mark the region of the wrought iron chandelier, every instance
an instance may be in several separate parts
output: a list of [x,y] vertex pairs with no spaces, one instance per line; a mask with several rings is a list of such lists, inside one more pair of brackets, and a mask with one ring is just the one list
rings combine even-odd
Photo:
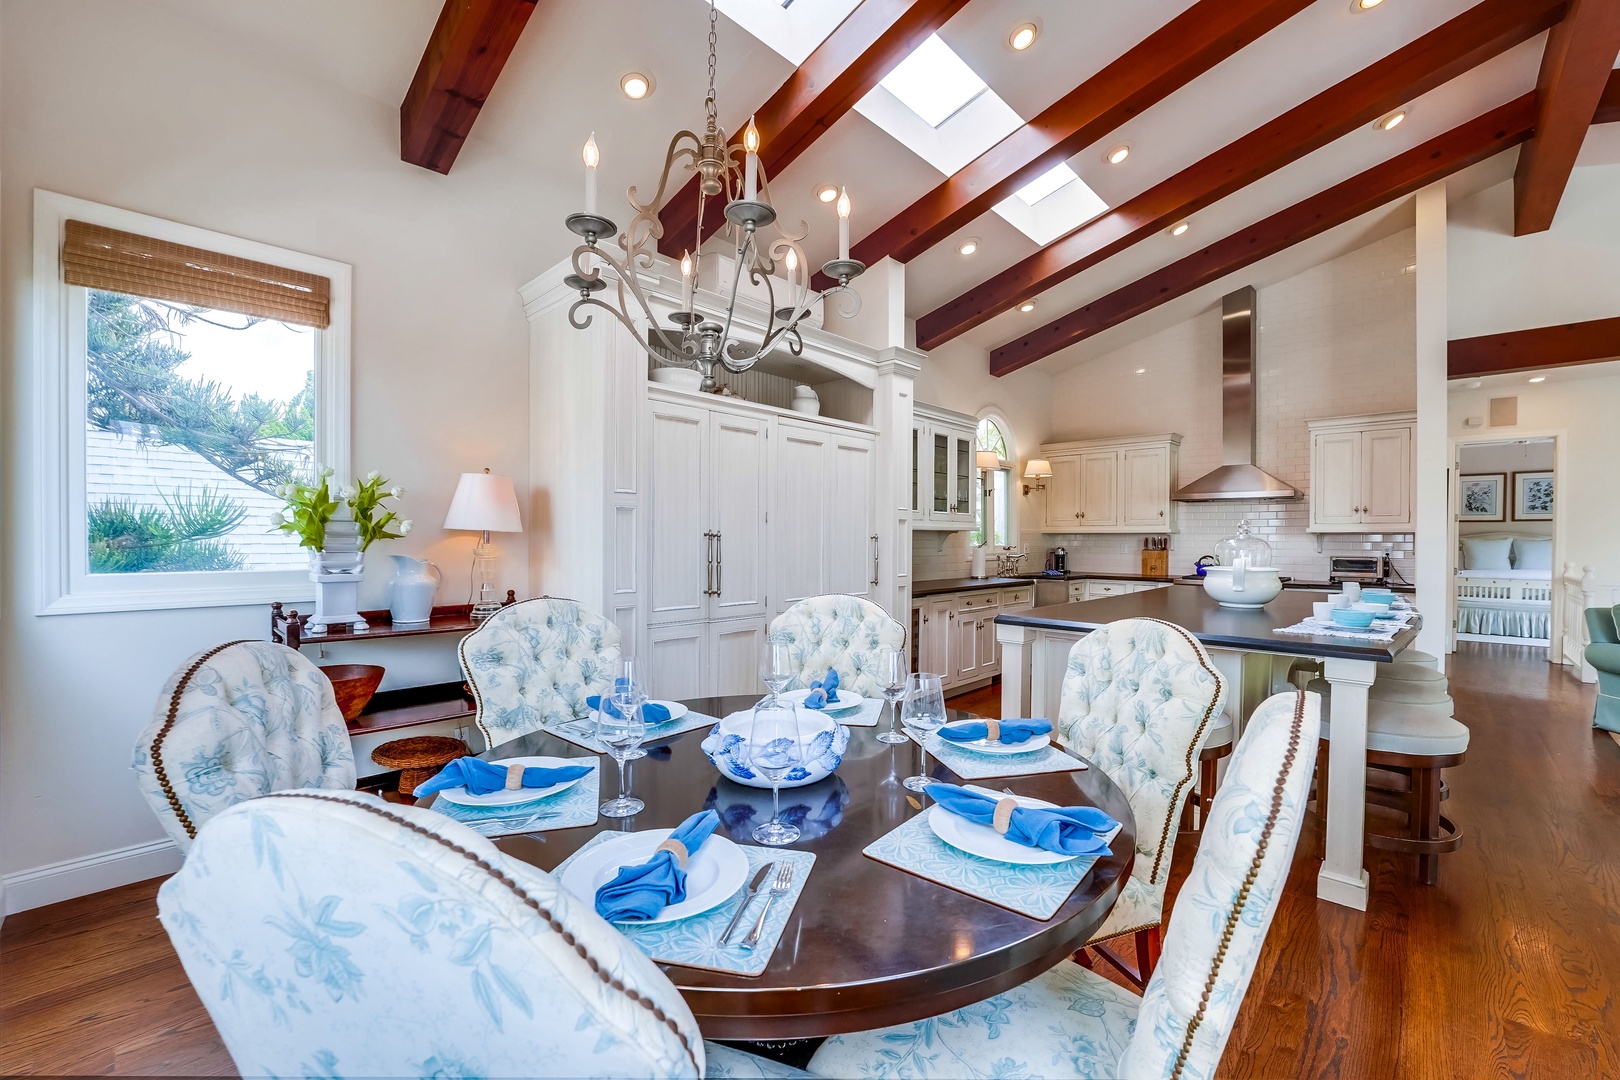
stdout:
[[[657,191],[648,203],[639,202],[634,184],[626,192],[635,213],[628,230],[617,235],[619,257],[598,244],[614,237],[618,225],[596,211],[596,175],[599,153],[593,134],[584,147],[586,184],[584,212],[568,215],[565,225],[584,240],[572,255],[572,270],[563,281],[581,294],[569,310],[569,323],[579,330],[592,325],[591,307],[602,308],[619,321],[654,359],[682,358],[694,361],[703,375],[702,390],[715,391],[715,366],[743,373],[781,345],[800,356],[803,345],[799,327],[816,303],[841,295],[837,310],[846,319],[859,312],[859,296],[848,285],[867,268],[849,257],[849,198],[842,189],[836,204],[839,222],[839,257],[823,265],[822,273],[839,284],[817,294],[810,288],[810,273],[800,246],[809,230],[802,221],[797,236],[783,232],[769,198],[768,180],[759,169],[760,134],[751,119],[740,142],[728,144],[718,124],[715,82],[717,59],[717,11],[710,0],[706,123],[702,137],[685,129],[671,139]],[[683,283],[681,305],[666,328],[655,316],[635,271],[653,269],[657,241],[664,235],[658,211],[678,162],[684,167],[676,183],[693,171],[700,176],[697,236],[681,263]],[[703,215],[708,199],[725,196],[726,233],[736,256],[724,316],[697,311],[693,299],[701,265]],[[732,340],[736,304],[745,271],[750,285],[765,288],[767,315],[763,335],[757,343]],[[652,330],[651,340],[637,330],[633,308]],[[608,289],[610,275],[615,287],[612,302],[594,295]],[[778,306],[778,287],[782,287],[784,304]]]

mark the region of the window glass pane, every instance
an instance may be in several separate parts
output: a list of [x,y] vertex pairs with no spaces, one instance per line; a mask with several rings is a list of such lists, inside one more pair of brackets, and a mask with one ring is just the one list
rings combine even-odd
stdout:
[[1009,530],[1010,515],[1008,494],[1012,485],[1012,474],[1010,470],[1002,469],[995,472],[993,476],[993,520],[995,532],[995,543],[1000,546],[1012,546],[1012,541]]
[[984,543],[985,527],[985,510],[984,485],[982,477],[976,477],[973,486],[973,502],[975,517],[975,526],[969,537],[970,545],[977,546]]
[[283,481],[312,474],[315,420],[314,366],[318,331],[304,327],[99,290],[87,290],[85,494],[90,573],[109,573],[301,569],[309,559],[290,534],[272,531],[269,517],[283,505],[273,490]]

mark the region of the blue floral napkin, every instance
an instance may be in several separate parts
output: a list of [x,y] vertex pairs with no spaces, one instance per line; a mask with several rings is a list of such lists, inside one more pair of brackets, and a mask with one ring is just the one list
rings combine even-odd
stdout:
[[[1000,720],[998,742],[1008,745],[1022,744],[1037,736],[1050,734],[1053,728],[1051,721],[1032,719]],[[948,724],[938,729],[938,733],[942,738],[955,742],[970,742],[985,739],[989,733],[989,721],[975,720]]]
[[830,670],[824,679],[811,682],[811,691],[803,702],[804,708],[816,710],[824,709],[828,704],[839,703],[838,689],[840,684],[840,678],[836,670]]
[[[651,858],[641,864],[621,867],[614,879],[599,888],[594,899],[597,914],[612,922],[642,922],[656,917],[666,906],[685,900],[687,876],[684,867],[685,859],[679,859],[671,850],[657,850]],[[695,853],[720,824],[719,816],[712,808],[691,816],[675,829],[668,840],[680,843],[689,855]]]
[[[508,768],[469,757],[463,757],[452,761],[439,772],[414,790],[413,795],[418,798],[446,789],[464,786],[473,795],[483,795],[506,789]],[[579,778],[592,771],[590,766],[579,765],[554,768],[533,766],[523,769],[521,784],[523,788],[544,788]]]
[[[1098,808],[1087,806],[1074,806],[1050,809],[1018,807],[1012,810],[1003,834],[1009,840],[1022,845],[1067,855],[1101,855],[1110,849],[1103,837],[1112,835],[1120,824]],[[944,810],[974,823],[994,826],[999,799],[953,785],[933,782],[924,791]]]

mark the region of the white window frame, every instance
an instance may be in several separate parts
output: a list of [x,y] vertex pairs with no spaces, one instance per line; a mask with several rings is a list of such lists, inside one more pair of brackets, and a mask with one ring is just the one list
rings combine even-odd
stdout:
[[[976,452],[978,424],[987,419],[993,422],[999,430],[1006,445],[1007,452],[1006,465],[997,472],[1003,474],[996,482],[1006,485],[1007,526],[1008,549],[1016,549],[1020,546],[1019,515],[1018,502],[1014,499],[1011,487],[1015,480],[1017,452],[1011,426],[1004,416],[991,407],[979,412],[976,416],[974,446]],[[986,545],[992,548],[997,547],[993,533],[986,536]],[[975,498],[982,502],[982,486],[976,484]]]
[[85,487],[85,329],[86,289],[64,283],[60,257],[68,219],[73,219],[321,275],[330,279],[330,326],[315,333],[316,459],[348,477],[350,457],[350,391],[351,267],[346,264],[35,188],[34,197],[34,326],[33,359],[37,459],[36,540],[38,546],[37,615],[254,605],[276,600],[307,602],[315,592],[306,570],[104,574],[89,574]]

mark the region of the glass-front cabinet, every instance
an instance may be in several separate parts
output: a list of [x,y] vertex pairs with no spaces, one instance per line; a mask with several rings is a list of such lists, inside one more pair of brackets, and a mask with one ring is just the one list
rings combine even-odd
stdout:
[[914,528],[952,531],[975,528],[973,498],[976,422],[974,417],[918,403],[914,410],[911,467],[911,506]]

